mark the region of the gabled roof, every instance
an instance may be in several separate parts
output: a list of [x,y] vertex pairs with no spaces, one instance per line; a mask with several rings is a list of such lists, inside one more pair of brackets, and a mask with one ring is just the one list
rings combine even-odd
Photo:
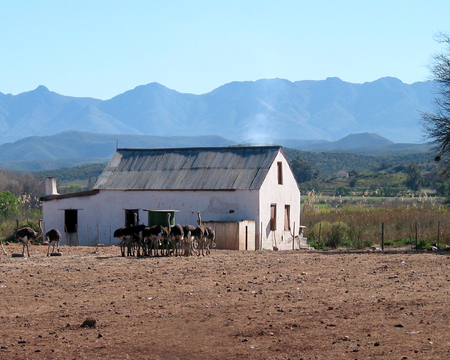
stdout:
[[279,151],[283,152],[281,146],[256,146],[254,147],[227,147],[195,148],[149,149],[118,149],[95,184],[94,189],[105,190],[232,190],[259,189]]

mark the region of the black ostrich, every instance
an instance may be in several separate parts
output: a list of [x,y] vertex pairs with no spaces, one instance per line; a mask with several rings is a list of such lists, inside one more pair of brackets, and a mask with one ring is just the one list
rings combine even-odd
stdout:
[[47,256],[49,256],[50,252],[50,247],[53,242],[53,247],[52,251],[53,253],[56,245],[58,253],[60,251],[59,247],[62,237],[60,233],[57,229],[52,229],[48,231],[47,231],[45,235],[45,237],[48,242],[48,249]]

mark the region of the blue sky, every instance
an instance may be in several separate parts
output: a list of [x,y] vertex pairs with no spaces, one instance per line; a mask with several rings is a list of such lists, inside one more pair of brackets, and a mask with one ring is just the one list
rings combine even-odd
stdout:
[[182,0],[123,0],[75,0],[71,1],[25,0],[10,1],[0,0],[0,92],[15,94],[32,90],[41,84],[62,95],[108,99],[140,85],[155,82],[180,92],[198,94],[207,93],[224,84],[234,81],[252,81],[264,78],[283,78],[291,81],[308,80],[322,80],[328,77],[338,77],[347,82],[358,83],[370,82],[385,76],[394,76],[408,84],[427,80],[429,73],[427,67],[432,55],[444,48],[433,39],[438,31],[450,33],[450,0],[436,0],[334,0],[291,1],[239,0],[218,1]]

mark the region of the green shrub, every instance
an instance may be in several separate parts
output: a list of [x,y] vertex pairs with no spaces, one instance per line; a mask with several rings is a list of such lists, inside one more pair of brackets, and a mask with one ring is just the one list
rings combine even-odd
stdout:
[[353,248],[358,249],[362,249],[373,245],[373,243],[365,238],[365,231],[366,227],[364,226],[352,224],[348,226],[347,231],[347,236],[349,243],[349,245]]
[[342,245],[346,239],[347,225],[341,221],[337,221],[332,224],[330,233],[328,235],[326,239],[326,245],[331,248],[335,249]]

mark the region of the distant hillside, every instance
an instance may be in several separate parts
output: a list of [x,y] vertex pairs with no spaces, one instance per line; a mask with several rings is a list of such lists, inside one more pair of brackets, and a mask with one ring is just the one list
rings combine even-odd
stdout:
[[12,170],[35,171],[68,167],[91,163],[107,162],[113,155],[117,147],[146,148],[200,147],[219,146],[226,146],[235,144],[234,142],[217,136],[180,136],[164,137],[140,135],[116,135],[102,134],[74,131],[68,131],[50,136],[35,136],[19,140],[14,143],[0,144],[0,167]]
[[319,170],[319,177],[323,178],[332,177],[333,174],[341,170],[349,171],[353,170],[364,171],[377,168],[384,163],[391,165],[408,165],[412,162],[419,164],[428,164],[435,165],[434,157],[426,153],[414,153],[397,155],[393,154],[377,155],[378,156],[354,153],[342,152],[317,152],[303,151],[295,149],[284,149],[289,160],[299,156],[302,160],[311,163],[314,169]]
[[[110,135],[71,131],[67,131],[53,136],[33,137],[22,139],[14,143],[0,145],[0,167],[10,170],[27,171],[39,171],[74,167],[86,164],[99,163],[107,164],[117,147],[142,148],[206,147],[237,145],[235,142],[215,136],[193,137],[162,137],[139,135]],[[274,144],[283,146],[288,157],[292,158],[299,155],[319,170],[323,176],[344,169],[349,170],[353,169],[362,170],[383,162],[392,162],[397,163],[414,161],[419,162],[432,161],[433,156],[428,153],[426,145],[410,144],[396,144],[375,134],[354,134],[335,142],[310,142],[286,141],[278,140]],[[317,149],[313,151],[300,150],[302,144],[306,148],[317,146],[327,144],[331,150]]]
[[429,144],[419,144],[403,143],[397,144],[377,134],[371,133],[362,133],[360,134],[351,134],[337,141],[325,141],[283,140],[279,139],[274,142],[276,143],[291,148],[315,152],[345,152],[372,155],[383,155],[392,154],[394,155],[403,154],[424,153],[430,150]]
[[41,86],[34,90],[13,96],[0,93],[0,144],[32,136],[49,136],[66,130],[91,132],[103,134],[124,134],[162,136],[203,136],[216,135],[241,143],[269,142],[275,139],[327,140],[335,141],[353,133],[376,133],[397,143],[417,143],[421,140],[420,111],[430,111],[432,107],[432,82],[419,82],[409,85],[395,78],[385,78],[362,84],[347,83],[337,78],[329,78],[322,81],[302,81],[292,82],[281,79],[264,79],[252,82],[232,82],[203,95],[184,94],[155,83],[140,86],[105,101],[89,98],[79,98],[60,95]]

